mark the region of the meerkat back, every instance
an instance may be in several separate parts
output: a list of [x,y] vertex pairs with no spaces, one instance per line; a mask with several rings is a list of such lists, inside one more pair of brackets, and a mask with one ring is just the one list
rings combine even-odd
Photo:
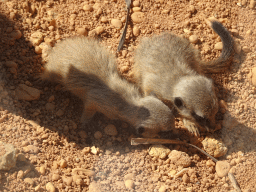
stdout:
[[198,135],[198,126],[206,128],[208,130],[215,126],[215,115],[218,109],[218,102],[214,90],[214,86],[212,80],[204,76],[204,73],[216,72],[216,73],[229,67],[234,51],[233,46],[234,42],[228,31],[223,26],[223,25],[215,20],[210,20],[208,23],[212,28],[221,38],[223,44],[223,48],[221,56],[218,59],[208,62],[201,61],[198,51],[193,48],[189,41],[170,33],[166,33],[150,38],[145,38],[138,47],[135,54],[135,62],[134,67],[135,78],[143,93],[147,95],[153,92],[159,98],[170,106],[174,106],[178,113],[183,119],[185,127],[190,131]]

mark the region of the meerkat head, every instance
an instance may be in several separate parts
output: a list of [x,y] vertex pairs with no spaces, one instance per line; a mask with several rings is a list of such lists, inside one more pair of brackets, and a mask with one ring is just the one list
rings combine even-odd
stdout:
[[167,131],[173,129],[175,126],[175,118],[173,114],[173,110],[172,110],[168,107],[160,100],[153,96],[148,96],[141,99],[140,98],[139,104],[140,102],[140,107],[137,114],[138,116],[137,118],[139,123],[136,126],[137,134],[141,134],[149,129],[151,133],[152,132]]
[[209,132],[209,129],[214,129],[215,125],[215,116],[218,110],[218,105],[217,98],[215,94],[214,86],[212,80],[207,78],[203,76],[195,75],[197,76],[186,76],[181,79],[175,86],[173,94],[173,102],[175,107],[181,116],[190,120],[194,122],[201,127],[207,129]]

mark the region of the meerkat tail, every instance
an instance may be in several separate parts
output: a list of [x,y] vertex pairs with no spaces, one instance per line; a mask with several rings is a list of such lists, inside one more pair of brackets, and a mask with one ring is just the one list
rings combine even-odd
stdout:
[[234,48],[234,41],[229,32],[220,22],[215,19],[206,20],[207,23],[220,37],[223,45],[222,52],[219,58],[216,59],[212,61],[199,63],[203,73],[219,73],[223,72],[229,68],[232,61],[233,56],[235,51]]

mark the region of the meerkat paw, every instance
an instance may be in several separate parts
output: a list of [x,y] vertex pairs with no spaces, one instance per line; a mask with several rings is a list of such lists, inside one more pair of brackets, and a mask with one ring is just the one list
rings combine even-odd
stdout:
[[192,122],[186,119],[183,119],[183,123],[184,125],[188,130],[190,132],[196,136],[200,136],[199,130],[195,123]]

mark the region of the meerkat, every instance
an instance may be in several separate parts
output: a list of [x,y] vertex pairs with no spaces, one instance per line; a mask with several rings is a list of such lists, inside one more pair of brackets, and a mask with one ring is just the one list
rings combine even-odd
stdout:
[[192,47],[188,40],[167,32],[151,38],[146,38],[139,44],[134,56],[134,77],[141,90],[146,96],[153,93],[161,100],[169,106],[171,107],[175,106],[176,117],[181,117],[184,125],[189,131],[196,135],[199,135],[199,128],[204,128],[209,131],[215,127],[215,117],[218,110],[218,101],[215,92],[213,81],[205,76],[206,73],[219,73],[228,68],[234,54],[234,42],[231,36],[225,27],[219,22],[216,20],[212,19],[210,20],[206,20],[213,30],[220,36],[223,46],[221,56],[215,60],[207,62],[201,60],[198,51]]
[[172,110],[169,108],[160,100],[153,95],[148,95],[143,97],[138,88],[133,84],[122,78],[117,69],[115,56],[109,53],[98,41],[84,37],[71,37],[73,38],[68,38],[56,44],[56,46],[50,51],[46,65],[41,77],[42,80],[47,80],[51,82],[56,82],[61,84],[69,91],[80,98],[83,102],[84,108],[81,118],[81,123],[84,124],[88,123],[92,118],[96,112],[101,112],[109,118],[112,119],[119,119],[127,122],[137,129],[137,133],[141,134],[148,130],[155,132],[166,131],[174,128],[175,119]]

